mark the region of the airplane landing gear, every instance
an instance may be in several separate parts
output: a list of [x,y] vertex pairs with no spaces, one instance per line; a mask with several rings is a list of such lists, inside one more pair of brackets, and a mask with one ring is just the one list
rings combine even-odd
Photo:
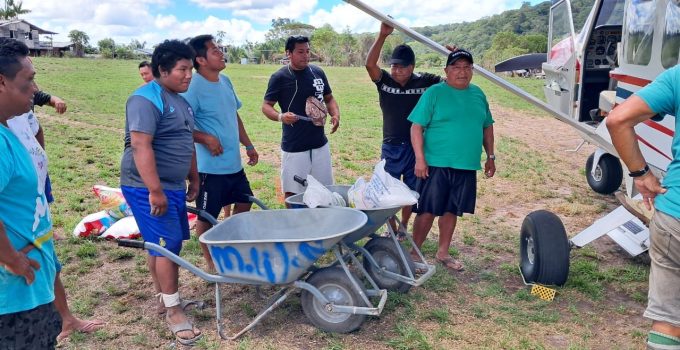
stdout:
[[623,171],[619,159],[609,153],[601,154],[593,172],[593,165],[596,153],[592,153],[589,157],[586,163],[585,171],[587,182],[594,191],[601,194],[611,194],[619,188],[621,184],[623,176]]
[[560,219],[553,213],[543,210],[531,212],[525,219],[521,227],[520,246],[520,270],[526,282],[562,286],[567,280],[569,269],[570,243],[567,238],[566,231]]

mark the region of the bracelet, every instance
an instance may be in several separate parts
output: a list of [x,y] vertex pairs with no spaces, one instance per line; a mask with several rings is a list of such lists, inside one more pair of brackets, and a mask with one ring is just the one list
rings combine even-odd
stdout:
[[645,166],[643,169],[631,172],[628,174],[629,176],[634,178],[636,177],[640,177],[648,173],[650,170],[649,166],[646,163]]
[[256,149],[255,148],[255,146],[253,145],[248,145],[250,146],[245,146],[245,148],[247,151],[252,150]]
[[278,116],[278,121],[281,122],[282,122],[283,114],[284,113],[279,113]]

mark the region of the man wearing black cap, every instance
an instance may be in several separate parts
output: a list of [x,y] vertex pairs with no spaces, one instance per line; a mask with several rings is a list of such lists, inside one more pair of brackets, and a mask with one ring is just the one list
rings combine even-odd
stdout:
[[[426,89],[432,85],[439,83],[442,79],[438,76],[428,73],[414,73],[415,55],[412,49],[407,45],[400,45],[395,48],[390,59],[390,73],[380,68],[378,62],[381,50],[387,37],[393,32],[393,27],[382,22],[379,34],[369,52],[365,66],[372,81],[376,84],[379,95],[380,106],[383,114],[383,142],[381,152],[381,158],[386,160],[385,170],[395,178],[400,179],[414,191],[416,187],[416,178],[414,174],[415,158],[410,140],[410,134],[411,122],[406,119]],[[407,206],[402,209],[402,221],[406,230],[411,213],[411,206]],[[396,230],[395,223],[391,219],[391,224]]]
[[474,213],[476,198],[476,171],[480,169],[480,155],[483,147],[487,156],[484,168],[486,177],[492,177],[495,173],[493,121],[485,94],[476,85],[470,84],[473,70],[473,57],[467,50],[458,50],[449,54],[445,69],[446,81],[431,87],[425,92],[408,118],[413,123],[411,129],[411,140],[415,155],[415,174],[419,179],[417,187],[420,197],[415,211],[417,215],[414,221],[414,241],[418,247],[422,246],[431,228],[435,217],[439,217],[439,245],[435,257],[448,270],[459,271],[463,270],[463,264],[451,257],[448,251],[458,217],[466,213]]

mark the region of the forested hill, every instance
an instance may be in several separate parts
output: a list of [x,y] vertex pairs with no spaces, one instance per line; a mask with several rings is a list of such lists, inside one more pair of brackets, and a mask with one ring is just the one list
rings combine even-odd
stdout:
[[[451,43],[469,50],[474,54],[483,55],[491,46],[493,37],[500,32],[510,32],[518,35],[539,34],[544,36],[548,34],[549,13],[551,2],[547,1],[532,6],[526,1],[519,9],[509,10],[497,15],[483,18],[473,22],[466,22],[424,27],[414,29],[437,42],[442,43]],[[575,31],[579,31],[586,19],[595,0],[571,0]]]

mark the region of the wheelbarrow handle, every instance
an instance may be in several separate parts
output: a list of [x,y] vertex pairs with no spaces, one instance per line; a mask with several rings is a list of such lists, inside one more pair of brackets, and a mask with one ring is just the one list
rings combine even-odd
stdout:
[[211,214],[204,210],[196,208],[189,206],[187,206],[187,211],[190,213],[196,214],[198,216],[203,218],[208,221],[211,225],[217,225],[218,223],[217,219],[212,216]]
[[294,175],[293,179],[301,185],[305,187],[307,186],[307,180],[297,175]]
[[117,242],[118,246],[123,247],[127,247],[141,249],[145,249],[144,245],[145,243],[144,241],[127,239],[118,239]]

